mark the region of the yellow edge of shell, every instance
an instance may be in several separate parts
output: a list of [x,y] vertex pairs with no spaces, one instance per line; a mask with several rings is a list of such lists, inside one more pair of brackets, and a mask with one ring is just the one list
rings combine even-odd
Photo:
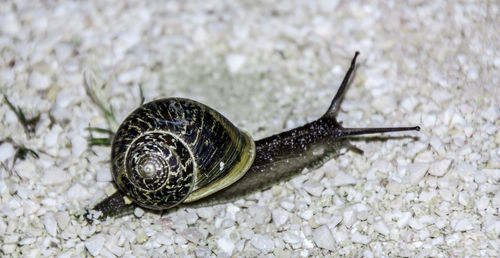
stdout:
[[246,144],[247,148],[241,153],[247,153],[247,155],[242,155],[242,160],[235,165],[227,175],[212,182],[202,188],[196,190],[189,195],[183,202],[192,202],[201,199],[210,195],[214,193],[231,185],[245,175],[253,163],[255,156],[255,144],[253,140],[247,133],[242,130],[240,130],[245,137]]

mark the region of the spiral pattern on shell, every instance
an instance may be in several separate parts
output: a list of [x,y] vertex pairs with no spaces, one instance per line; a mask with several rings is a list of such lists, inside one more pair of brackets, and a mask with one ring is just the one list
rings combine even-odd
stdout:
[[132,200],[141,206],[151,209],[166,209],[183,202],[196,200],[221,189],[238,179],[246,172],[253,161],[255,145],[249,136],[237,128],[219,113],[200,103],[191,100],[178,98],[170,98],[158,100],[145,104],[134,111],[123,121],[114,137],[111,156],[113,177],[119,189]]

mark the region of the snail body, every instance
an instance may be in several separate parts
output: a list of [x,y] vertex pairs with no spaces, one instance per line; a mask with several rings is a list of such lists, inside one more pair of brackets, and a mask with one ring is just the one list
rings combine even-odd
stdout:
[[[356,135],[400,131],[419,130],[419,127],[357,128],[344,128],[336,119],[337,114],[350,77],[354,69],[358,53],[357,51],[339,89],[326,113],[318,119],[302,126],[255,141],[246,133],[235,126],[221,114],[205,105],[189,99],[171,98],[156,100],[143,105],[131,113],[122,123],[114,136],[112,146],[111,163],[113,178],[118,191],[94,207],[95,211],[102,212],[100,218],[128,214],[136,205],[153,210],[167,210],[173,207],[194,207],[220,203],[239,198],[248,193],[268,188],[277,182],[291,177],[304,169],[317,167],[333,157],[337,150],[343,147],[354,147],[348,143],[348,137]],[[93,221],[94,217],[87,210],[86,220]],[[124,196],[132,200],[132,203],[125,201]]]

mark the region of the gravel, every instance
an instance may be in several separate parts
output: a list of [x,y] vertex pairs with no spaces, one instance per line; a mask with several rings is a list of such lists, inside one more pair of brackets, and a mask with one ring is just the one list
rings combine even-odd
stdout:
[[[83,256],[172,257],[345,256],[387,257],[400,256],[497,256],[500,250],[500,78],[499,6],[491,1],[388,2],[378,1],[281,1],[277,2],[221,1],[186,2],[176,1],[7,1],[0,2],[0,94],[22,110],[27,119],[41,115],[32,132],[25,129],[8,105],[0,106],[0,257],[79,257]],[[146,101],[169,96],[188,97],[212,106],[257,139],[301,125],[322,115],[338,86],[356,49],[361,52],[358,69],[342,104],[339,119],[347,127],[421,125],[422,132],[395,133],[393,139],[361,138],[351,143],[364,151],[363,155],[343,149],[339,156],[315,170],[307,171],[291,180],[232,203],[160,214],[138,209],[131,215],[90,225],[81,216],[85,208],[93,206],[115,190],[109,170],[110,147],[88,146],[89,127],[116,129],[117,123],[141,103],[140,87]],[[84,71],[87,81],[95,79],[95,96],[87,95],[83,81]],[[106,117],[95,104],[100,99],[117,119]],[[22,158],[23,147],[37,152],[38,158],[29,153]],[[106,137],[105,133],[91,132],[96,137]]]
[[312,235],[314,243],[319,247],[322,248],[332,251],[334,251],[336,246],[335,241],[329,228],[326,225],[322,225],[324,226],[319,227],[313,231]]
[[96,256],[99,255],[104,246],[105,238],[103,234],[97,234],[89,238],[85,241],[85,246],[88,251],[92,256]]
[[232,240],[224,238],[220,238],[222,239],[217,240],[217,244],[220,249],[225,253],[228,255],[230,255],[232,254],[235,247],[234,242],[233,244]]

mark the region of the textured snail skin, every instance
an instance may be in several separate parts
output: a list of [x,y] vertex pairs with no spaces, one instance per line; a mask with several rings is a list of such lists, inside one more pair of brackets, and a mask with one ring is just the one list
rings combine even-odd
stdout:
[[338,150],[348,145],[347,141],[342,138],[342,133],[336,121],[324,118],[315,121],[298,128],[278,134],[256,141],[256,156],[254,162],[247,173],[237,182],[215,193],[207,198],[194,203],[181,204],[182,207],[203,206],[227,202],[233,200],[238,199],[253,192],[267,189],[278,182],[289,179],[304,169],[315,169],[336,155]]
[[[357,149],[348,142],[348,137],[356,135],[400,131],[420,130],[420,127],[356,128],[343,128],[336,119],[337,114],[350,77],[355,67],[355,62],[359,53],[356,52],[349,69],[327,112],[320,118],[303,126],[255,141],[255,156],[242,154],[253,161],[245,173],[241,174],[239,179],[226,186],[203,197],[183,202],[176,206],[176,208],[206,206],[231,201],[253,192],[266,189],[279,182],[290,178],[306,168],[312,169],[320,166],[331,158],[343,147],[350,147]],[[123,193],[128,189],[121,189],[94,207],[94,210],[102,212],[99,220],[107,217],[130,214],[136,206],[132,203],[125,201]],[[94,220],[91,216],[85,216],[90,223]]]

